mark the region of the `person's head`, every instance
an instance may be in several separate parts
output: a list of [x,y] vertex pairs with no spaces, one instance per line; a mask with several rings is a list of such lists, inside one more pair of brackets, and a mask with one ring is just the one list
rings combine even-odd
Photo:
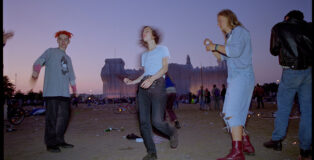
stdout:
[[260,87],[259,83],[257,83],[257,87]]
[[60,49],[65,50],[66,50],[67,47],[70,42],[70,40],[73,35],[72,33],[68,32],[69,31],[61,30],[63,31],[59,31],[55,33],[55,38],[57,38],[57,42],[58,44]]
[[285,20],[289,20],[290,18],[299,20],[303,20],[304,18],[304,16],[302,12],[298,10],[293,10],[289,12],[284,18]]
[[222,88],[225,88],[225,86],[226,85],[222,84]]
[[200,88],[203,89],[203,86],[201,84]]
[[232,11],[228,9],[223,9],[225,10],[220,11],[217,16],[218,25],[222,32],[226,34],[228,30],[232,30],[234,28],[238,26],[242,26],[242,25],[238,20],[236,16]]
[[216,84],[215,85],[214,83],[213,88],[216,88]]
[[143,47],[148,48],[148,43],[149,43],[154,40],[155,44],[159,44],[161,39],[161,35],[160,35],[159,31],[154,28],[153,28],[150,26],[144,26],[141,30],[141,34],[140,43]]

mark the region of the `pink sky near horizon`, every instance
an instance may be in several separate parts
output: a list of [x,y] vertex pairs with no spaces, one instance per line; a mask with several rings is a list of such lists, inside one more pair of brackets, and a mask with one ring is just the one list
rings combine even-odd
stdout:
[[[306,21],[312,21],[312,0],[266,0],[262,1],[240,0],[236,3],[225,0],[208,1],[204,0],[193,1],[185,0],[175,1],[162,0],[158,1],[148,0],[135,0],[131,2],[126,0],[110,0],[106,1],[96,0],[89,1],[85,0],[70,0],[66,1],[58,0],[51,1],[31,0],[27,1],[19,0],[3,0],[3,15],[4,31],[14,31],[14,37],[8,41],[4,49],[4,75],[8,75],[12,82],[23,92],[27,92],[32,88],[29,82],[33,63],[46,49],[58,46],[53,34],[59,30],[68,30],[74,34],[66,53],[71,57],[77,79],[78,93],[102,94],[102,83],[100,73],[106,58],[121,58],[125,61],[125,69],[140,68],[140,55],[144,50],[138,43],[141,26],[151,25],[159,29],[163,36],[162,44],[169,48],[171,56],[170,63],[184,64],[186,60],[186,54],[190,55],[193,66],[216,66],[216,58],[204,50],[203,39],[209,37],[216,43],[223,44],[223,37],[217,25],[216,15],[220,10],[228,8],[234,11],[239,19],[251,33],[253,52],[253,64],[257,84],[270,83],[280,79],[281,71],[277,57],[270,56],[269,47],[270,31],[273,25],[281,21],[288,12],[294,9],[302,10]],[[42,70],[38,81],[33,90],[37,91],[42,90],[43,84],[44,70]]]

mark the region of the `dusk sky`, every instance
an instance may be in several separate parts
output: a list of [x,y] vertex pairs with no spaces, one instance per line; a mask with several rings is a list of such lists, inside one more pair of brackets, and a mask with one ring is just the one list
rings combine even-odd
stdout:
[[[312,21],[312,0],[182,0],[3,0],[3,22],[5,31],[14,31],[14,37],[8,41],[4,49],[4,75],[8,75],[17,88],[23,92],[28,92],[31,88],[29,81],[31,75],[33,62],[47,49],[51,47],[58,47],[54,35],[56,31],[67,30],[74,34],[66,52],[71,57],[76,77],[78,93],[90,93],[97,94],[102,93],[102,81],[100,75],[101,70],[104,65],[104,60],[108,58],[120,58],[124,60],[126,69],[138,69],[140,65],[140,56],[144,49],[139,45],[140,29],[145,25],[150,25],[160,30],[162,34],[162,44],[168,47],[171,55],[169,62],[182,64],[186,63],[186,55],[190,54],[192,66],[217,66],[216,58],[205,50],[203,43],[204,38],[210,38],[215,43],[223,44],[223,36],[217,25],[217,13],[223,9],[232,9],[242,23],[251,33],[253,52],[253,64],[257,84],[269,83],[281,79],[281,68],[278,64],[278,57],[271,56],[269,50],[271,27],[281,21],[288,12],[295,9],[303,12],[306,21]],[[42,70],[34,91],[42,90],[43,84],[44,70]]]

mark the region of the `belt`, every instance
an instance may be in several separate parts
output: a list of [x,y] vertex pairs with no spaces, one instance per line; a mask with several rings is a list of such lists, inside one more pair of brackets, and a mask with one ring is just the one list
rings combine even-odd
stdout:
[[[159,84],[162,79],[163,81],[163,77],[159,77],[161,78],[154,80],[156,81],[153,81],[152,85],[148,88],[146,89],[153,88],[158,84]],[[147,76],[144,76],[140,83],[140,85],[147,79],[153,76],[149,75],[145,75]]]

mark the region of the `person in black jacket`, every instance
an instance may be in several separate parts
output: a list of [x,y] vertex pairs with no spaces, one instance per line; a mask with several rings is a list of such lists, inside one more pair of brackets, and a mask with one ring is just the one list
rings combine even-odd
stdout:
[[301,112],[299,132],[300,150],[300,155],[299,159],[311,159],[312,131],[312,65],[311,67],[313,57],[312,42],[313,37],[312,32],[312,23],[308,23],[303,20],[304,17],[302,12],[295,10],[291,11],[285,16],[284,21],[277,24],[272,28],[271,35],[270,51],[272,55],[279,57],[279,63],[283,69],[282,75],[277,94],[277,109],[274,130],[270,141],[264,143],[265,147],[280,151],[282,150],[282,146],[281,142],[286,135],[289,117],[293,104],[295,94],[298,93],[298,97],[300,101],[300,108]]

